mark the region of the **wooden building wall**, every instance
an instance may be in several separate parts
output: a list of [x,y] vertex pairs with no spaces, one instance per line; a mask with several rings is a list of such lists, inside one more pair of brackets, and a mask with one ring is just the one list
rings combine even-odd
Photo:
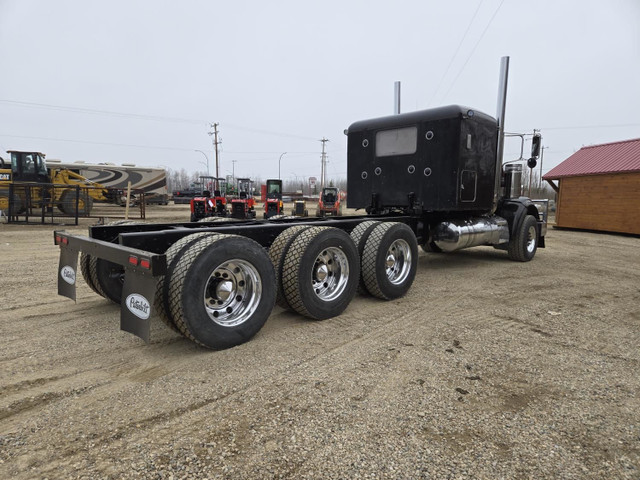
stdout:
[[560,179],[559,191],[556,214],[556,226],[563,227],[635,234],[640,234],[640,172],[572,177],[567,177]]

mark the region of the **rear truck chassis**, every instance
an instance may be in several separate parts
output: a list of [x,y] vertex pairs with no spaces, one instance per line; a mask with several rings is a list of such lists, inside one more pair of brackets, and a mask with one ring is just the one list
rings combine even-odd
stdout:
[[54,232],[55,244],[60,246],[58,293],[75,301],[79,261],[82,275],[93,291],[120,305],[120,328],[150,342],[150,318],[157,316],[173,329],[200,345],[214,349],[228,348],[248,341],[261,329],[276,304],[313,319],[320,320],[340,315],[358,291],[386,300],[402,297],[411,287],[417,269],[418,246],[429,252],[452,252],[460,249],[484,245],[507,251],[512,260],[528,262],[543,245],[547,219],[528,198],[502,200],[495,215],[387,214],[324,218],[231,221],[172,224],[150,224],[127,222],[111,225],[89,227],[90,237],[59,231]]
[[387,301],[401,297],[411,288],[417,270],[418,246],[427,252],[443,253],[484,245],[505,250],[510,260],[529,262],[545,241],[547,212],[540,213],[533,201],[520,195],[521,169],[503,163],[504,126],[508,57],[502,59],[497,119],[459,104],[355,122],[347,130],[347,208],[365,209],[367,216],[300,219],[255,220],[252,199],[232,202],[232,219],[181,224],[124,224],[90,227],[90,238],[56,231],[55,241],[61,248],[58,282],[59,293],[75,300],[78,262],[85,282],[97,293],[120,305],[122,329],[149,341],[150,317],[155,312],[167,325],[198,344],[213,349],[228,348],[248,341],[263,327],[275,304],[318,321],[341,315],[358,290]]

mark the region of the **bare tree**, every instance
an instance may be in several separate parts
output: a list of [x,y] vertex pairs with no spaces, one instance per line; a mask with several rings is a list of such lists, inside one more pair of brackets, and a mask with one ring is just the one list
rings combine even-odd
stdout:
[[178,190],[184,189],[187,185],[183,181],[181,177],[181,172],[169,168],[166,169],[167,187],[168,191],[171,192]]
[[[539,172],[535,170],[531,171],[531,169],[525,167],[523,170],[522,179],[522,194],[531,198],[538,199],[556,199],[556,193],[549,184],[544,181],[540,184]],[[531,182],[531,189],[528,187]]]
[[182,168],[179,173],[178,177],[179,179],[179,184],[181,185],[180,189],[181,188],[185,189],[189,187],[190,179],[189,181],[189,176],[187,172],[184,168]]

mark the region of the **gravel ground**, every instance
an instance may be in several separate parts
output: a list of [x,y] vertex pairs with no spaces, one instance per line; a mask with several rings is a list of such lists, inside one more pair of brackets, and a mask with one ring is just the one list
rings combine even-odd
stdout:
[[[30,479],[39,478],[171,479],[192,478],[350,478],[537,478],[640,478],[640,277],[640,238],[549,229],[546,246],[531,263],[510,262],[504,252],[481,246],[450,255],[421,253],[416,281],[407,296],[390,303],[359,295],[341,317],[314,323],[277,307],[257,337],[239,347],[217,352],[200,348],[155,320],[150,344],[119,330],[118,307],[96,295],[80,280],[77,304],[56,294],[58,248],[53,245],[53,226],[0,226],[0,296],[0,478]],[[182,220],[189,206],[150,207],[148,215],[158,220]],[[87,226],[64,228],[84,233]]]

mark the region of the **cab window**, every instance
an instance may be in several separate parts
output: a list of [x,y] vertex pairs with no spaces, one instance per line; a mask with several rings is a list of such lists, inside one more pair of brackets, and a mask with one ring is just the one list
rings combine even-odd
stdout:
[[417,126],[380,131],[376,135],[376,156],[381,157],[412,154],[416,153],[417,147]]
[[12,171],[15,175],[15,173],[20,173],[19,170],[19,154],[17,153],[12,152],[11,155],[11,165]]
[[44,157],[37,155],[37,173],[40,175],[44,175],[46,176],[48,174],[46,164]]
[[23,159],[23,174],[35,174],[36,172],[36,160],[35,155],[34,155],[30,153],[28,154],[24,154]]

